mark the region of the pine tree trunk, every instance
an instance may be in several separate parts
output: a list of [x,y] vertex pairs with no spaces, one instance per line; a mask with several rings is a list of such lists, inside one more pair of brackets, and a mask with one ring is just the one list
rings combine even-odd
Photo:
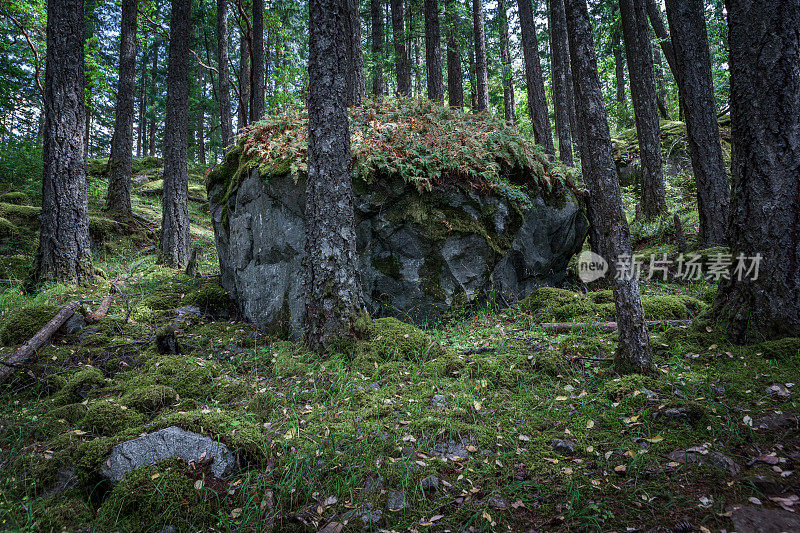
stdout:
[[406,34],[404,27],[404,7],[403,0],[390,0],[394,46],[396,61],[397,91],[400,96],[410,96],[411,92],[411,73],[408,55],[405,44]]
[[265,93],[264,89],[265,77],[264,54],[264,0],[253,0],[252,4],[253,14],[252,29],[253,27],[252,44],[252,51],[250,77],[250,100],[251,100],[249,117],[251,123],[261,120],[264,116],[265,110]]
[[475,49],[477,97],[477,111],[482,111],[488,109],[489,104],[487,59],[485,31],[484,26],[484,19],[483,0],[473,0],[473,6],[474,39]]
[[372,80],[372,94],[375,96],[382,96],[384,87],[383,64],[384,25],[382,4],[382,0],[371,0],[370,4],[371,24],[371,48],[373,65]]
[[250,78],[250,50],[251,36],[248,31],[245,22],[245,26],[241,31],[239,53],[239,92],[238,119],[237,128],[240,129],[247,126],[249,118],[250,92]]
[[737,342],[750,342],[777,336],[800,336],[800,178],[800,30],[800,4],[795,0],[730,0],[727,4],[729,28],[732,134],[734,155],[732,168],[733,178],[730,234],[730,246],[735,265],[739,254],[749,257],[762,254],[758,276],[744,275],[740,281],[734,270],[730,280],[721,284],[714,306],[714,316],[720,317],[728,332]]
[[345,26],[347,73],[346,79],[347,89],[347,97],[346,102],[347,106],[360,105],[366,94],[366,85],[361,38],[360,0],[343,0],[345,5]]
[[227,147],[232,144],[233,139],[230,94],[229,56],[228,41],[227,0],[217,0],[217,17],[216,21],[217,33],[218,58],[219,83],[218,81],[221,125],[221,140],[223,147]]
[[641,197],[642,213],[646,218],[651,219],[667,212],[666,204],[660,141],[660,130],[656,91],[647,17],[642,0],[619,0],[626,54],[630,78],[632,99],[634,106],[641,163]]
[[170,23],[167,84],[167,94],[163,149],[164,155],[164,188],[162,200],[161,260],[167,265],[173,268],[185,267],[190,255],[190,241],[188,211],[188,171],[187,167],[188,143],[189,72],[186,66],[190,62],[191,8],[191,0],[172,0]]
[[678,79],[675,61],[674,47],[670,38],[669,32],[663,20],[661,9],[655,0],[644,0],[648,18],[656,36],[659,40],[660,47],[667,61],[669,67],[673,75],[674,79]]
[[[549,11],[550,42],[552,69],[553,94],[556,129],[559,141],[559,153],[561,161],[570,166],[574,165],[571,142],[570,127],[570,112],[567,97],[568,93],[567,82],[567,71],[569,67],[569,48],[564,7],[564,0],[550,0]],[[523,11],[520,7],[520,19],[523,20]],[[527,0],[520,0],[521,4]]]
[[513,80],[513,74],[510,56],[510,51],[508,33],[508,21],[505,0],[498,0],[499,42],[500,46],[501,71],[503,87],[504,117],[507,122],[511,124],[515,124],[517,120],[516,113]]
[[459,109],[463,109],[463,84],[461,54],[460,50],[458,21],[455,2],[457,0],[447,0],[446,8],[448,32],[447,51],[448,85],[448,98],[450,107]]
[[111,150],[108,164],[109,176],[106,205],[109,210],[123,217],[128,217],[131,213],[131,194],[133,131],[135,111],[135,77],[137,14],[137,0],[123,0],[120,38],[120,59],[114,133],[112,139]]
[[528,107],[533,129],[535,142],[543,147],[547,153],[555,154],[553,139],[549,118],[549,112],[546,98],[534,17],[533,8],[531,0],[517,0],[521,28],[528,100]]
[[82,0],[48,0],[47,5],[47,36],[44,103],[42,204],[40,236],[35,266],[35,278],[39,281],[60,281],[75,283],[93,280],[94,274],[90,253],[84,128],[85,124],[84,57],[84,4]]
[[569,110],[570,128],[571,137],[574,148],[574,156],[576,155],[582,159],[582,132],[579,124],[577,118],[575,103],[575,95],[571,65],[571,59],[569,59],[566,70],[566,99]]
[[441,45],[438,0],[424,0],[425,18],[425,38],[428,96],[431,100],[442,101],[444,97]]
[[[585,127],[583,163],[583,176],[589,192],[593,213],[593,223],[598,226],[599,233],[605,239],[601,247],[605,252],[607,261],[614,266],[618,259],[632,255],[628,226],[623,209],[620,187],[614,162],[605,106],[598,74],[591,27],[585,0],[566,0],[566,16],[570,43],[571,67],[575,84],[576,104],[580,121]],[[619,342],[615,360],[618,371],[647,373],[651,369],[653,360],[637,279],[622,272],[623,276],[613,276],[611,283],[613,291],[619,332]]]
[[139,87],[138,121],[137,128],[136,157],[142,157],[146,135],[146,123],[145,119],[146,111],[146,75],[147,71],[146,66],[146,50],[143,50],[141,62],[141,67]]
[[[476,87],[475,47],[474,32],[468,32],[467,37],[469,72],[470,98],[470,110],[476,111],[477,106]],[[467,18],[469,21],[473,20],[471,0],[464,0],[465,9]]]
[[306,192],[307,323],[306,341],[314,351],[323,352],[336,343],[352,338],[354,322],[362,307],[356,265],[353,195],[350,168],[351,160],[348,121],[346,105],[347,39],[343,31],[348,13],[337,0],[309,0],[310,41],[309,46],[309,164]]
[[652,49],[653,55],[653,61],[656,85],[657,89],[657,102],[660,118],[665,120],[669,120],[669,112],[667,100],[667,95],[666,82],[663,67],[663,62],[661,57],[661,53],[659,49]]
[[686,120],[688,139],[698,197],[699,229],[699,241],[704,248],[726,243],[730,195],[727,175],[721,145],[716,110],[703,0],[667,0],[666,4],[672,35],[678,83],[685,98]]
[[615,66],[616,100],[622,109],[627,109],[627,103],[625,87],[626,85],[625,78],[625,67],[623,53],[623,46],[621,40],[621,28],[617,27],[612,31],[612,44]]
[[[158,66],[158,61],[159,45],[157,39],[153,44],[152,56],[153,55],[151,76],[150,79],[150,90],[154,99],[156,96],[156,81]],[[155,140],[156,134],[156,128],[155,109],[151,110],[150,124],[148,130],[149,135],[148,148],[148,156],[156,156]]]
[[202,166],[206,166],[205,129],[205,104],[207,100],[206,97],[206,86],[205,81],[201,75],[200,94],[201,100],[199,105],[197,123],[197,145],[198,163]]

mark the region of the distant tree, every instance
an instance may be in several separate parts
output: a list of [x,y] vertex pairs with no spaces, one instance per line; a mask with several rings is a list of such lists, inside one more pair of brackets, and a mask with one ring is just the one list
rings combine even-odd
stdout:
[[481,111],[487,109],[489,104],[487,59],[485,31],[484,26],[484,17],[483,0],[473,0],[473,6],[474,38],[476,70],[476,87],[477,95],[476,110]]
[[136,60],[137,0],[123,0],[120,36],[120,52],[119,73],[114,131],[108,164],[109,176],[106,205],[109,210],[123,217],[128,217],[132,214],[131,199],[133,133],[135,109],[135,66]]
[[346,78],[347,90],[347,106],[359,105],[366,95],[366,82],[364,69],[361,33],[360,0],[343,0],[345,8],[345,25],[347,74]]
[[714,316],[719,317],[733,339],[739,342],[752,342],[771,337],[800,335],[800,192],[800,44],[800,3],[796,0],[730,0],[726,3],[729,25],[733,159],[732,165],[733,183],[730,234],[730,247],[735,267],[740,254],[747,257],[762,256],[757,275],[752,271],[740,277],[734,268],[730,280],[721,283],[714,305]]
[[383,55],[384,35],[383,4],[382,0],[370,0],[371,30],[371,48],[373,65],[372,70],[372,94],[380,97],[383,93],[384,82],[383,69]]
[[463,108],[463,84],[461,54],[459,41],[458,20],[458,16],[456,10],[456,0],[446,0],[446,12],[448,33],[447,44],[448,98],[450,107],[461,109]]
[[616,100],[619,106],[623,109],[627,107],[625,70],[624,49],[622,44],[621,27],[616,25],[612,30],[611,37],[615,68],[615,78]]
[[217,16],[216,20],[219,82],[218,83],[220,114],[220,126],[221,142],[224,148],[229,146],[233,140],[230,94],[229,61],[228,36],[227,7],[227,0],[217,0]]
[[[550,30],[550,43],[552,71],[552,87],[554,106],[555,125],[559,142],[559,158],[566,164],[570,166],[574,165],[572,150],[570,127],[570,111],[567,97],[570,93],[567,84],[567,77],[570,66],[569,59],[569,49],[564,6],[564,0],[550,0],[549,5],[548,17]],[[520,19],[523,20],[523,9],[520,9]],[[521,4],[527,0],[520,0]]]
[[[528,100],[528,108],[533,129],[535,142],[543,147],[547,153],[554,154],[555,152],[547,102],[539,53],[533,9],[532,0],[517,0],[521,28]],[[564,87],[560,87],[563,92]]]
[[147,48],[142,51],[142,57],[140,63],[141,68],[140,73],[139,93],[138,116],[138,122],[136,146],[136,156],[141,157],[145,154],[145,148],[144,144],[146,140],[147,130],[147,123],[145,119],[147,110],[147,93],[146,89],[147,81]]
[[428,96],[431,100],[442,101],[444,97],[442,66],[441,42],[440,31],[438,0],[424,0],[425,22],[425,37],[427,80],[427,86]]
[[[152,57],[152,67],[150,79],[150,91],[151,95],[155,96],[157,87],[156,82],[158,66],[159,41],[156,39],[153,44]],[[156,134],[156,113],[154,109],[151,111],[150,124],[148,130],[149,139],[148,142],[148,155],[152,156],[156,156],[156,146],[155,142]]]
[[[593,212],[592,223],[598,226],[598,232],[604,239],[601,247],[611,265],[616,265],[618,260],[631,256],[632,251],[627,221],[624,214],[620,188],[613,156],[605,105],[598,73],[590,21],[585,0],[566,0],[566,19],[570,42],[571,66],[573,75],[578,117],[585,129],[582,163],[583,176],[589,191],[591,207]],[[653,358],[643,311],[638,282],[630,273],[620,268],[611,281],[619,331],[619,340],[615,364],[620,372],[649,372],[652,366]]]
[[397,91],[400,96],[410,96],[411,92],[411,71],[409,60],[408,52],[405,45],[406,33],[404,26],[404,5],[403,0],[390,0],[391,13],[396,66],[397,86]]
[[346,38],[343,34],[349,14],[339,0],[309,0],[310,41],[309,46],[309,165],[306,192],[307,322],[306,341],[314,351],[323,352],[334,343],[353,337],[353,325],[362,305],[356,265],[354,218],[349,131],[346,104],[347,49]]
[[44,110],[44,126],[42,203],[40,237],[35,266],[35,278],[39,281],[61,281],[73,283],[89,281],[94,278],[89,239],[86,164],[84,82],[84,0],[48,0],[47,5],[47,35]]
[[647,15],[644,8],[643,0],[619,0],[628,69],[630,76],[631,91],[635,114],[641,164],[641,202],[642,212],[645,218],[652,218],[667,213],[661,151],[659,119],[652,53]]
[[703,0],[667,0],[666,5],[672,36],[672,46],[679,86],[683,95],[689,147],[697,189],[699,224],[699,241],[704,248],[726,243],[730,197],[729,184],[722,151],[714,94]]
[[253,15],[252,28],[252,49],[250,79],[250,98],[251,102],[250,107],[250,122],[254,122],[262,119],[265,113],[265,90],[264,27],[264,0],[252,0]]
[[500,50],[501,72],[503,88],[504,116],[507,122],[513,124],[517,122],[513,80],[513,71],[511,62],[508,32],[508,22],[507,11],[505,0],[498,0],[498,21]]
[[246,126],[249,120],[250,90],[251,84],[250,65],[251,61],[252,29],[250,22],[246,16],[247,9],[250,4],[250,0],[242,0],[240,8],[240,12],[241,24],[240,28],[239,65],[239,99],[237,115],[238,117],[237,128],[240,129]]
[[187,166],[188,144],[189,71],[186,67],[190,60],[191,12],[191,0],[172,0],[170,22],[167,85],[167,94],[163,149],[164,157],[161,240],[161,260],[167,265],[174,268],[184,267],[190,259],[190,233],[188,214],[188,170]]

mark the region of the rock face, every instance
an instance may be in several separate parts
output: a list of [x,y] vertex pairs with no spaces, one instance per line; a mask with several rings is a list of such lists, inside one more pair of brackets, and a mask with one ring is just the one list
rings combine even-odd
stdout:
[[[539,285],[562,282],[569,259],[580,249],[589,226],[572,193],[565,188],[532,198],[532,206],[522,209],[511,200],[454,185],[435,187],[430,191],[419,192],[398,179],[366,184],[354,180],[357,241],[362,290],[366,307],[372,315],[393,316],[419,323],[434,321],[453,305],[492,300],[507,304],[523,297]],[[272,176],[266,179],[253,169],[224,203],[214,201],[225,196],[222,185],[208,190],[223,286],[237,303],[243,316],[265,329],[298,335],[304,323],[305,181],[295,175]]]
[[138,438],[118,444],[112,450],[111,454],[102,467],[102,474],[114,483],[119,482],[126,473],[140,467],[173,457],[179,457],[187,461],[215,458],[210,469],[216,477],[223,478],[232,473],[236,463],[235,457],[224,444],[190,431],[172,426]]

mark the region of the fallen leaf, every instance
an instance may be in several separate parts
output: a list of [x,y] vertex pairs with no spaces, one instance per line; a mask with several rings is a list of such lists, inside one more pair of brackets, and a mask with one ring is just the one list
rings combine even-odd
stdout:
[[231,517],[232,519],[236,519],[240,517],[242,512],[242,509],[240,508],[236,508],[231,511]]
[[588,429],[592,429],[594,427],[595,423],[593,420],[588,420],[586,424],[586,428]]

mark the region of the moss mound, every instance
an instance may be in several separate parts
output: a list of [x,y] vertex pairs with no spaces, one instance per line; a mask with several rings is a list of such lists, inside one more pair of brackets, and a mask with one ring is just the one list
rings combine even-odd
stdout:
[[373,319],[365,316],[360,318],[356,326],[362,339],[354,345],[354,360],[359,367],[368,368],[390,361],[425,361],[448,357],[449,352],[424,332],[412,325],[407,324],[395,318],[385,318]]
[[757,353],[761,353],[765,358],[774,359],[788,359],[800,355],[800,338],[792,337],[789,337],[780,339],[763,342],[750,347],[750,351]]
[[182,305],[191,305],[199,307],[202,312],[216,316],[226,313],[230,310],[232,303],[231,299],[225,290],[219,284],[209,284],[187,294],[182,301]]
[[135,427],[144,423],[144,417],[139,413],[126,407],[110,401],[103,400],[91,404],[80,425],[81,428],[96,435],[102,435],[107,436],[114,435],[127,428]]
[[5,203],[17,205],[31,205],[31,200],[29,196],[25,193],[20,191],[14,191],[0,194],[0,202]]
[[[32,267],[33,260],[30,256],[18,254],[16,255],[0,256],[0,278],[7,279],[26,279]],[[2,235],[2,228],[0,228],[0,235]],[[0,226],[2,226],[2,220],[0,220]]]
[[151,414],[171,405],[177,401],[179,397],[176,391],[171,387],[160,385],[152,385],[131,391],[122,398],[122,403],[143,413]]
[[72,403],[80,402],[87,398],[90,392],[96,389],[103,388],[106,384],[104,376],[97,368],[90,366],[86,366],[81,370],[72,375],[58,392],[54,398],[54,404],[65,406]]
[[58,312],[60,308],[56,306],[47,304],[24,307],[16,311],[6,318],[0,330],[0,342],[5,345],[11,345],[20,344],[26,341],[36,333],[54,317]]

